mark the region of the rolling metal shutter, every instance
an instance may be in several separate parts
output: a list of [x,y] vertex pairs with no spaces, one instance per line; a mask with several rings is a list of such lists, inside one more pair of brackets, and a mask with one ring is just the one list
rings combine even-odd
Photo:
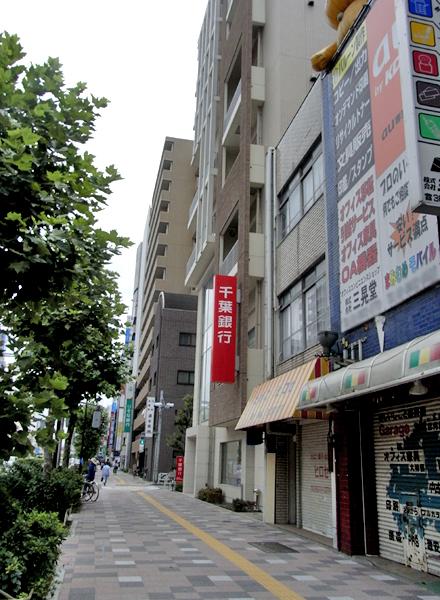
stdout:
[[302,425],[301,464],[301,479],[300,488],[302,523],[303,528],[328,537],[332,537],[332,513],[331,478],[328,469],[328,448],[327,443],[328,421]]
[[384,557],[440,576],[440,400],[401,405],[381,410],[375,415],[374,432],[379,543],[380,555]]

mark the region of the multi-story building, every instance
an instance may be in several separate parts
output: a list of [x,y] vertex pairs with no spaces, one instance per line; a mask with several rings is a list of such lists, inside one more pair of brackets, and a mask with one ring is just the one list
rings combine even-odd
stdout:
[[167,473],[174,468],[176,455],[181,454],[167,443],[167,437],[173,433],[175,418],[178,412],[183,406],[185,396],[193,394],[194,376],[194,365],[196,336],[197,296],[160,292],[156,308],[151,356],[151,368],[152,386],[149,392],[149,398],[154,399],[155,409],[151,422],[152,427],[145,441],[145,451],[144,471],[147,479],[156,481],[159,473]]
[[137,364],[135,401],[134,408],[131,453],[131,464],[139,464],[140,470],[144,470],[145,461],[144,442],[146,401],[153,386],[151,365],[154,335],[154,325],[157,301],[161,292],[185,293],[185,272],[186,262],[192,247],[192,237],[187,228],[187,216],[194,194],[195,184],[194,171],[191,165],[192,141],[167,136],[165,141],[140,253],[140,262],[137,299],[138,306],[135,331],[135,356]]
[[[440,532],[440,475],[439,460],[440,402],[438,389],[440,378],[440,280],[438,206],[431,206],[440,184],[436,163],[438,136],[424,124],[438,118],[438,104],[421,92],[432,85],[432,73],[416,61],[419,55],[427,57],[424,38],[406,34],[406,26],[418,25],[430,32],[433,25],[416,21],[427,17],[425,3],[390,3],[385,0],[376,0],[356,25],[330,72],[322,78],[327,248],[330,328],[326,352],[343,367],[304,385],[298,406],[302,410],[328,411],[330,419],[328,446],[338,547],[347,553],[377,555],[439,576]],[[390,50],[378,67],[378,40],[386,44]],[[408,100],[406,94],[416,91],[416,100]]]
[[[324,46],[333,35],[322,19],[323,1],[307,3],[255,0],[232,0],[222,3],[210,0],[199,42],[199,77],[196,119],[195,164],[207,166],[209,175],[214,177],[213,199],[204,207],[205,198],[200,194],[189,219],[191,228],[196,213],[195,251],[188,264],[187,283],[198,290],[199,298],[195,379],[194,422],[187,434],[184,492],[195,493],[207,483],[222,486],[227,498],[242,497],[252,501],[254,487],[263,490],[265,477],[264,448],[246,444],[246,433],[234,429],[254,387],[273,375],[272,356],[265,352],[270,335],[265,326],[265,276],[272,267],[264,262],[273,250],[265,245],[265,234],[273,227],[265,212],[272,193],[266,181],[265,152],[278,141],[316,78],[311,73],[309,57],[317,47]],[[239,314],[237,340],[236,378],[234,384],[210,384],[210,372],[213,314],[212,276],[216,273],[236,276],[239,290]],[[218,69],[217,90],[210,96],[211,104],[203,103],[206,75]],[[196,129],[206,113],[212,116],[216,112],[214,148],[206,130]],[[208,215],[212,205],[212,220],[201,215]],[[212,67],[205,61],[212,56]],[[199,191],[205,183],[199,179]]]
[[324,181],[324,160],[321,135],[321,85],[319,81],[312,88],[275,149],[267,154],[268,177],[273,178],[272,185],[273,194],[267,208],[274,227],[268,229],[268,245],[274,249],[269,258],[271,267],[266,276],[265,318],[268,356],[273,357],[273,378],[254,388],[236,427],[247,431],[247,440],[264,453],[265,490],[264,519],[269,522],[290,523],[328,538],[336,544],[334,501],[334,487],[328,469],[328,444],[329,420],[325,411],[295,411],[303,384],[328,371],[328,362],[316,356],[321,352],[318,333],[329,329],[330,320],[328,287]]

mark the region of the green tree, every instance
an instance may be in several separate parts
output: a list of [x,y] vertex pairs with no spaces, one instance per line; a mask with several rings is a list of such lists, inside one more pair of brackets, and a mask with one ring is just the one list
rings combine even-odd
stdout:
[[174,432],[166,437],[166,441],[167,445],[172,448],[181,455],[184,455],[185,448],[186,430],[192,426],[193,402],[193,396],[188,394],[183,399],[183,407],[177,411],[177,416],[176,414]]
[[[108,416],[103,407],[97,404],[90,403],[85,407],[78,408],[77,416],[76,432],[74,438],[74,443],[75,451],[78,457],[82,457],[86,461],[96,455],[101,444],[101,437],[106,434],[108,425]],[[101,424],[99,428],[93,428],[92,425],[93,414],[95,410],[101,410]]]
[[[120,178],[113,165],[101,172],[93,165],[94,156],[80,149],[93,135],[98,111],[107,105],[107,99],[85,96],[86,85],[81,82],[70,88],[65,86],[59,59],[49,58],[45,64],[26,66],[21,62],[25,55],[17,37],[4,32],[0,38],[0,301],[12,309],[25,301],[38,301],[68,287],[79,271],[93,271],[93,238],[90,234],[95,221],[95,213],[104,207],[111,183]],[[111,253],[117,251],[118,241],[113,232]]]
[[6,458],[13,453],[23,453],[28,447],[27,435],[33,413],[45,413],[46,428],[38,432],[38,440],[49,452],[54,450],[62,433],[59,426],[61,418],[70,417],[70,437],[73,432],[77,408],[81,401],[94,398],[101,393],[111,396],[125,380],[125,360],[117,340],[122,328],[119,318],[123,311],[114,273],[106,270],[110,260],[130,243],[114,231],[106,232],[96,227],[96,213],[105,206],[111,183],[120,178],[113,165],[101,172],[94,164],[94,157],[82,149],[95,130],[95,121],[107,100],[86,95],[86,86],[82,82],[70,88],[65,86],[59,61],[50,57],[45,64],[26,66],[22,62],[25,55],[17,37],[4,32],[0,37],[0,296],[1,322],[14,354],[14,363],[0,371],[0,427],[1,455]]

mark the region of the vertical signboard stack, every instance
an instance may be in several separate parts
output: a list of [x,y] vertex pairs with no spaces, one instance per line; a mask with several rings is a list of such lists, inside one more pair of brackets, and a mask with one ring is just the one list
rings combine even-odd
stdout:
[[[341,328],[346,331],[402,302],[440,279],[438,230],[436,219],[428,215],[414,213],[415,208],[422,212],[422,185],[440,187],[440,164],[437,183],[422,177],[421,172],[428,151],[419,148],[419,137],[428,135],[426,110],[415,111],[409,58],[408,31],[408,10],[427,4],[410,0],[377,0],[342,52],[331,73],[332,80],[338,209]],[[412,50],[413,64],[421,65],[425,63],[420,49]],[[434,165],[435,153],[430,149],[430,165]],[[414,88],[428,89],[418,81]],[[415,31],[413,21],[409,18],[409,26]],[[438,139],[440,144],[440,107]],[[424,28],[426,40],[432,40]],[[418,118],[418,134],[415,126]]]

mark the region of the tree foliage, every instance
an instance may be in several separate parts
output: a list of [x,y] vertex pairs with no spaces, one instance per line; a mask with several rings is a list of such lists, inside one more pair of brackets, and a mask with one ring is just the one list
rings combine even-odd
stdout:
[[[113,165],[101,172],[94,165],[92,155],[80,149],[92,136],[98,111],[107,105],[106,99],[85,96],[86,85],[81,82],[71,88],[65,87],[60,62],[52,57],[43,65],[24,66],[21,61],[25,56],[17,37],[4,33],[0,37],[0,299],[9,305],[27,300],[36,301],[57,291],[66,289],[79,271],[93,273],[95,237],[90,235],[96,211],[104,207],[111,183],[120,178]],[[108,259],[116,249],[119,242],[115,232],[108,234],[101,233],[109,241]]]
[[120,178],[113,165],[101,172],[94,164],[94,157],[83,148],[93,134],[99,111],[107,105],[107,100],[87,95],[84,82],[71,87],[66,87],[58,59],[50,58],[42,65],[24,66],[24,53],[17,37],[3,32],[0,36],[0,298],[1,322],[14,356],[14,363],[0,369],[0,457],[24,453],[28,447],[28,433],[33,413],[45,414],[47,428],[37,431],[38,442],[52,452],[63,432],[55,424],[65,417],[70,417],[70,437],[80,402],[104,394],[112,397],[126,379],[126,361],[118,338],[122,329],[120,317],[124,310],[116,282],[116,274],[108,270],[108,263],[130,242],[113,231],[108,232],[96,227],[96,213],[104,207],[112,183]]
[[175,420],[175,425],[173,433],[167,436],[166,441],[167,445],[177,451],[180,455],[184,455],[186,434],[186,429],[192,426],[193,402],[193,396],[188,394],[183,399],[183,407],[177,411],[177,414]]
[[[83,458],[85,461],[95,456],[98,452],[102,436],[106,434],[108,425],[108,415],[102,408],[97,405],[90,404],[85,407],[81,407],[77,412],[77,423],[76,432],[74,440],[74,445],[77,456]],[[93,411],[101,409],[101,423],[99,428],[92,428]]]

